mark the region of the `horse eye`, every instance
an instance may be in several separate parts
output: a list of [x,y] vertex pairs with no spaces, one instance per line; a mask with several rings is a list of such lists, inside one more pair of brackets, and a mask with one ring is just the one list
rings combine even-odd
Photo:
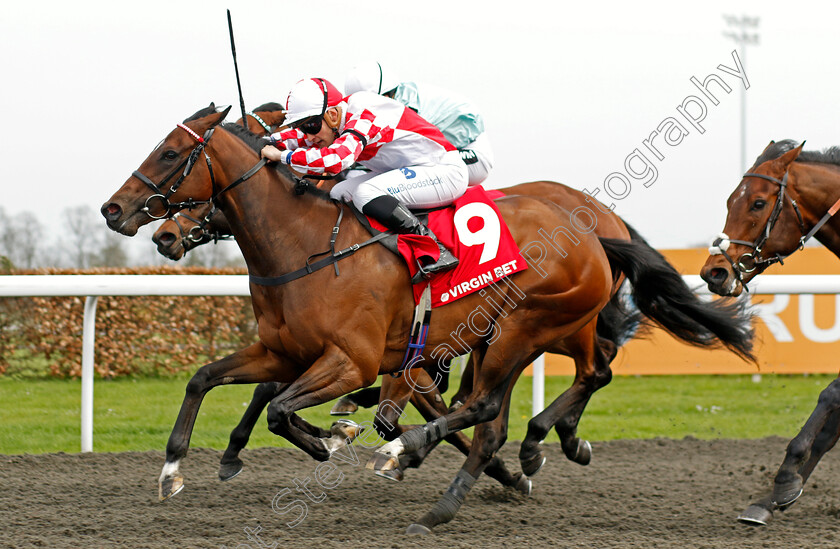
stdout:
[[162,154],[162,158],[166,160],[175,160],[178,156],[178,154],[173,150],[167,150]]
[[766,201],[759,199],[752,204],[751,209],[755,211],[756,211],[760,210],[764,208],[766,204]]

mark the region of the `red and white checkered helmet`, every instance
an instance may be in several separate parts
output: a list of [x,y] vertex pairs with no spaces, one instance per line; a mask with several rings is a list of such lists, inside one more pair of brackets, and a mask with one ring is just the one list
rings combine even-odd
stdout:
[[294,85],[288,94],[285,106],[286,114],[284,124],[290,125],[310,117],[324,114],[328,108],[338,105],[343,99],[341,92],[330,82],[322,78],[302,79]]
[[383,71],[381,64],[375,61],[367,61],[356,66],[349,72],[345,79],[345,94],[348,96],[359,91],[369,91],[378,94],[384,94],[393,90],[401,83],[392,71]]

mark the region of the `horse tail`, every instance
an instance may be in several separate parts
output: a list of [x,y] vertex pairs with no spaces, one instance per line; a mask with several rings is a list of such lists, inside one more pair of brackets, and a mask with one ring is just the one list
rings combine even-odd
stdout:
[[617,348],[622,346],[627,342],[635,337],[640,328],[644,328],[643,322],[644,318],[639,310],[628,297],[626,292],[627,284],[622,282],[621,289],[615,293],[609,302],[599,313],[596,328],[598,337],[608,340],[615,344]]
[[725,347],[746,361],[757,362],[753,352],[754,331],[752,327],[752,314],[747,310],[748,302],[719,300],[708,302],[700,300],[690,289],[679,274],[660,253],[650,246],[633,228],[628,225],[631,241],[603,238],[599,238],[614,272],[621,271],[631,283],[631,296],[637,308],[645,317],[677,338],[694,346],[708,348]]

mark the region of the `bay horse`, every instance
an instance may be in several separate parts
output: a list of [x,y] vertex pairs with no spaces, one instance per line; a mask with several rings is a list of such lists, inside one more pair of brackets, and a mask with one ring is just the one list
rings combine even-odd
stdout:
[[[833,216],[840,206],[840,148],[834,147],[823,152],[803,151],[803,145],[790,140],[777,142],[771,141],[727,200],[727,216],[723,232],[713,243],[700,275],[713,293],[728,296],[739,296],[752,279],[774,263],[778,263],[802,247],[809,238],[814,237],[836,256],[840,257],[840,219]],[[748,507],[738,518],[741,522],[762,525],[772,519],[774,509],[784,510],[798,499],[808,478],[824,454],[834,446],[840,436],[840,379],[836,379],[821,392],[815,409],[797,436],[788,443],[785,457],[775,477],[772,491]]]
[[[325,269],[295,281],[293,287],[250,284],[260,341],[234,354],[200,368],[187,385],[186,395],[167,446],[167,457],[158,483],[161,500],[176,494],[184,484],[178,468],[187,451],[191,431],[204,394],[215,386],[232,383],[282,382],[291,384],[268,406],[269,428],[320,460],[327,460],[333,450],[304,423],[289,420],[296,410],[326,402],[375,381],[378,375],[396,371],[404,354],[413,302],[405,267],[397,257],[380,247],[360,248],[353,261],[344,262],[340,278]],[[284,167],[263,170],[256,151],[262,144],[236,126],[220,125],[229,108],[221,112],[207,107],[173,130],[101,209],[109,228],[132,237],[141,225],[198,201],[214,200],[227,217],[252,276],[266,277],[289,272],[304,264],[332,229],[337,211],[346,207],[308,194],[296,196],[293,175]],[[461,333],[461,341],[471,349],[483,348],[474,390],[462,407],[420,428],[406,432],[395,441],[410,452],[447,435],[498,417],[504,397],[522,365],[555,348],[555,343],[576,334],[590,356],[594,354],[596,315],[611,298],[612,274],[605,251],[594,234],[581,234],[572,247],[546,256],[540,270],[529,269],[515,275],[516,287],[523,297],[515,308],[506,305],[487,314],[492,326],[490,333]],[[499,200],[497,204],[520,248],[538,236],[538,229],[560,226],[570,214],[548,201],[516,196]],[[485,302],[476,293],[439,309],[427,340],[430,345],[446,344],[459,324]],[[367,239],[361,224],[350,223],[338,237],[337,245],[347,247]],[[435,361],[426,357],[421,366]]]
[[[206,391],[218,384],[275,380],[291,384],[269,406],[269,427],[319,459],[328,459],[331,449],[302,422],[292,422],[293,412],[373,382],[377,374],[392,372],[402,355],[411,300],[407,281],[393,276],[405,267],[393,256],[365,254],[344,269],[365,291],[339,292],[342,285],[322,271],[304,279],[293,293],[277,287],[250,286],[262,342],[200,369],[187,386],[187,394],[167,448],[167,459],[158,484],[162,499],[172,496],[183,486],[177,465],[186,453],[196,411]],[[227,216],[251,271],[261,275],[286,270],[303,261],[313,246],[303,244],[300,233],[319,234],[313,228],[329,229],[328,214],[333,209],[325,201],[296,198],[290,193],[292,175],[283,168],[276,171],[247,168],[260,144],[245,145],[246,138],[232,128],[218,126],[225,114],[201,111],[189,119],[191,131],[174,130],[102,209],[110,227],[130,236],[152,215],[157,216],[213,196]],[[420,428],[403,433],[388,450],[388,459],[436,442],[447,434],[495,418],[493,426],[479,427],[473,445],[478,462],[486,465],[489,455],[482,449],[503,443],[509,390],[524,365],[546,350],[579,352],[576,360],[595,362],[599,353],[595,328],[596,315],[612,296],[612,273],[605,249],[609,250],[624,272],[642,273],[633,249],[584,233],[574,240],[573,247],[542,258],[541,267],[515,276],[522,301],[517,307],[502,306],[493,316],[491,333],[463,335],[461,341],[482,356],[476,363],[475,388],[462,407]],[[498,201],[506,220],[518,212],[511,229],[521,248],[528,241],[527,227],[538,229],[564,220],[570,214],[548,201],[515,196]],[[321,310],[335,311],[335,304],[324,301],[324,294],[365,313],[375,329],[364,332],[359,347],[352,348],[346,322],[337,329],[327,314],[305,316],[302,305],[321,305]],[[445,319],[430,331],[431,341],[441,341],[464,313],[482,300],[468,296],[459,307],[454,303],[440,309]],[[464,495],[475,479],[464,468],[456,478],[456,494]],[[207,170],[195,159],[212,151],[217,172],[214,177],[208,155]],[[364,237],[360,226],[350,225],[348,242]],[[253,181],[229,193],[246,178],[232,179],[247,170]],[[386,284],[372,287],[370,273],[381,274]],[[402,309],[382,297],[383,288],[387,297],[403,297]],[[287,219],[264,212],[276,203]],[[278,254],[278,239],[290,249]],[[193,168],[201,177],[186,179]],[[191,137],[199,141],[190,154]],[[164,182],[155,184],[145,172]],[[183,176],[168,184],[186,166]],[[210,135],[218,136],[210,147]]]
[[[725,345],[744,358],[749,355],[748,334],[742,329],[750,320],[739,311],[721,304],[703,302],[694,297],[689,288],[679,283],[678,273],[615,213],[582,192],[559,183],[543,181],[521,184],[499,190],[505,194],[544,197],[569,210],[592,205],[599,213],[595,235],[637,243],[637,253],[648,257],[647,264],[654,265],[643,278],[637,277],[635,288],[672,288],[671,292],[636,292],[635,299],[650,316],[641,317],[636,311],[628,311],[617,303],[616,295],[624,279],[618,270],[613,290],[614,298],[599,314],[597,328],[609,365],[617,349],[633,336],[641,321],[653,322],[687,344],[702,347]],[[449,376],[436,374],[436,389],[423,392],[405,390],[411,386],[432,387],[431,381],[422,369],[417,371],[418,378],[410,385],[381,392],[379,387],[369,387],[342,398],[339,403],[349,397],[367,407],[376,406],[381,399],[387,403],[377,414],[375,427],[388,441],[404,431],[398,427],[399,414],[408,398],[427,420],[435,419],[447,411],[438,393],[446,392]],[[588,464],[591,458],[591,447],[588,441],[576,437],[577,419],[583,411],[571,413],[554,403],[546,415],[533,421],[520,453],[521,465],[526,476],[533,476],[544,462],[540,444],[552,426],[556,429],[567,459],[580,464]],[[255,389],[255,396],[236,429],[232,433],[220,467],[220,478],[226,480],[241,472],[242,463],[239,457],[262,410],[282,387]],[[583,393],[581,400],[584,406],[594,392],[610,381],[609,368],[604,371],[578,371],[574,384],[562,398],[567,403],[569,394]],[[523,492],[531,489],[520,476],[509,474],[501,462],[491,464],[488,474],[507,486],[513,486]],[[393,473],[385,473],[386,478],[401,479],[405,467],[418,467],[431,448],[425,448],[404,460]],[[472,363],[463,372],[460,389],[453,398],[453,405],[458,406],[472,390]],[[230,235],[230,228],[220,211],[213,217],[215,230]],[[463,439],[453,444],[465,454]],[[186,232],[191,232],[190,221],[183,221]],[[668,306],[653,306],[654,300],[660,300]]]

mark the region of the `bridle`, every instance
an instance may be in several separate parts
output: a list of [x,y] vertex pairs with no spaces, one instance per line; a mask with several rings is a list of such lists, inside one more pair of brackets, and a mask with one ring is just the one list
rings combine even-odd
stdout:
[[[779,185],[779,191],[772,211],[765,224],[764,229],[754,242],[732,239],[722,232],[712,243],[709,249],[710,255],[722,255],[730,263],[737,278],[744,288],[748,289],[742,278],[742,274],[750,274],[759,268],[763,270],[776,263],[783,264],[783,260],[804,247],[806,242],[816,234],[819,230],[840,208],[840,198],[814,226],[811,230],[806,232],[804,220],[796,201],[787,194],[789,172],[786,171],[782,180],[763,174],[749,172],[744,174],[743,178],[752,177],[763,179]],[[797,217],[800,229],[800,236],[798,245],[791,251],[785,254],[775,253],[773,257],[761,258],[761,252],[768,239],[773,228],[779,219],[786,199],[790,202]],[[726,251],[731,243],[748,246],[752,250],[743,254],[736,261]]]
[[[202,219],[198,219],[182,211],[175,212],[170,218],[178,228],[180,235],[180,239],[185,252],[190,248],[188,243],[193,243],[197,244],[211,241],[216,242],[220,240],[226,240],[233,239],[233,235],[229,234],[224,234],[217,230],[208,230],[209,225],[212,223],[212,218],[218,210],[214,203],[209,212]],[[185,230],[178,218],[185,218],[194,224],[189,230]]]
[[264,121],[259,115],[252,111],[248,111],[245,115],[252,117],[269,135],[273,133],[275,129]]
[[[202,137],[184,124],[178,123],[177,127],[186,131],[197,143],[187,158],[172,170],[160,183],[156,184],[138,170],[133,171],[133,176],[136,177],[155,193],[147,198],[141,211],[153,219],[160,219],[171,217],[171,210],[192,209],[198,206],[212,203],[216,207],[218,196],[234,188],[251,177],[265,165],[267,160],[262,158],[244,174],[229,185],[214,194],[207,200],[196,200],[189,198],[184,202],[171,203],[169,199],[178,189],[186,177],[190,174],[198,159],[203,152],[211,181],[211,189],[215,190],[216,183],[210,157],[205,149],[215,131],[215,128],[209,128]],[[164,207],[164,214],[156,215],[151,212],[149,205],[153,199],[159,199]],[[164,194],[162,187],[183,168],[183,172]]]

